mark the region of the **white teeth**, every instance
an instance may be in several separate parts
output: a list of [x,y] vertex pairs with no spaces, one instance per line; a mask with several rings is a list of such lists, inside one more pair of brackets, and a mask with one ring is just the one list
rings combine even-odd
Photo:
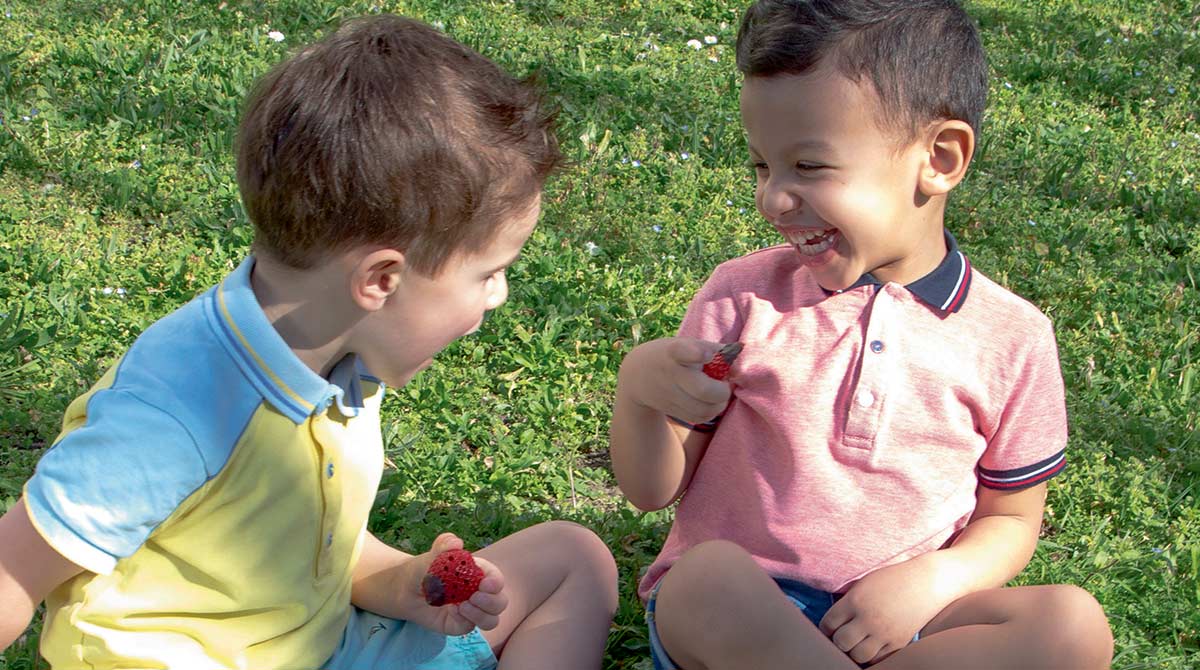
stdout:
[[800,253],[806,255],[817,255],[831,248],[837,240],[836,230],[830,229],[828,230],[819,230],[799,231],[793,235],[789,236],[789,240]]

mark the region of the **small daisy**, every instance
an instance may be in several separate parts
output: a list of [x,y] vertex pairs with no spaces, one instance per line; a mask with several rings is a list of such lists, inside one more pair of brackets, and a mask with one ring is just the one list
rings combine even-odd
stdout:
[[692,39],[687,42],[687,46],[691,47],[698,50],[703,47],[702,43],[696,39]]
[[710,45],[716,44],[718,42],[718,38],[712,35],[704,36],[704,43]]
[[275,42],[281,42],[286,38],[282,32],[273,30],[267,33],[268,38]]
[[599,255],[601,251],[600,247],[591,241],[584,242],[584,248],[587,253],[593,256]]

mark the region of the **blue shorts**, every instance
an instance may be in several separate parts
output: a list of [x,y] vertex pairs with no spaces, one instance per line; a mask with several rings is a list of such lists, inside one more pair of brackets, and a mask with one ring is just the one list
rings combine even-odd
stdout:
[[375,668],[392,668],[408,670],[493,670],[497,665],[497,658],[478,628],[463,636],[447,636],[431,631],[413,623],[384,617],[354,607],[340,644],[333,656],[322,666],[324,670],[367,670]]
[[[788,599],[801,610],[815,627],[839,598],[839,594],[828,593],[794,580],[778,578],[775,581]],[[654,586],[647,603],[646,619],[649,631],[649,639],[653,663],[655,670],[678,670],[677,666],[671,659],[663,647],[656,628],[655,621],[656,600],[661,580]],[[916,641],[919,637],[919,632],[912,640]]]

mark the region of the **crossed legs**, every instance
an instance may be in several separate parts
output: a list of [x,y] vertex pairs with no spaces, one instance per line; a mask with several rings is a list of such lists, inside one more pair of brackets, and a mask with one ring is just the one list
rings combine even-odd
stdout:
[[[660,639],[673,660],[684,670],[804,669],[854,670],[859,667],[816,628],[782,593],[773,580],[738,545],[716,540],[699,545],[683,556],[664,577],[658,593],[656,623]],[[983,590],[960,599],[941,611],[922,631],[921,639],[872,667],[882,670],[904,670],[910,668],[1007,668],[1059,670],[1107,668],[1112,656],[1112,636],[1101,607],[1088,593],[1073,586],[1052,585]]]

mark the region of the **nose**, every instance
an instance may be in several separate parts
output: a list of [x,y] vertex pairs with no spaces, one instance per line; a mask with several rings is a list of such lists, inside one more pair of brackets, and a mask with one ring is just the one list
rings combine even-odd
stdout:
[[801,206],[802,200],[787,180],[770,175],[766,177],[760,177],[756,186],[756,203],[761,214],[769,220],[773,221],[784,215],[797,209]]
[[508,294],[508,288],[507,279],[504,273],[500,273],[493,282],[492,291],[487,300],[486,305],[487,310],[495,309],[502,305],[507,300]]

